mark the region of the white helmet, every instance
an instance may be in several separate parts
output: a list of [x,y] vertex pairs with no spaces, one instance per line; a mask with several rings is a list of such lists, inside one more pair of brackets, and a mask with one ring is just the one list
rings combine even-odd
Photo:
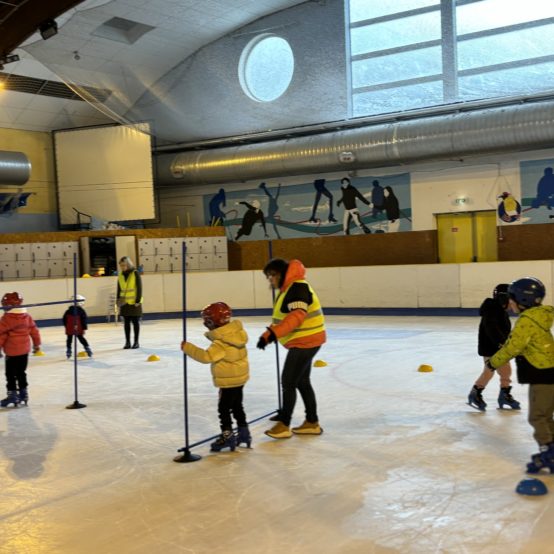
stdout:
[[86,298],[83,296],[79,294],[78,294],[75,296],[72,295],[70,299],[73,303],[75,301],[79,304],[81,304],[85,302]]

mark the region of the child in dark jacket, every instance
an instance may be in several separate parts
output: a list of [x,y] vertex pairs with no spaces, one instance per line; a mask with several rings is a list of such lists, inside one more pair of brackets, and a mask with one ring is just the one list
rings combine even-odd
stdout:
[[[486,298],[480,308],[481,321],[479,326],[478,345],[478,354],[484,357],[485,367],[469,394],[468,399],[468,404],[484,412],[487,405],[482,396],[482,392],[494,375],[486,365],[488,359],[500,349],[509,336],[511,328],[510,320],[507,312],[509,300],[508,291],[508,284],[498,284],[493,291],[493,298]],[[498,401],[501,410],[505,404],[513,409],[520,410],[520,404],[511,396],[511,380],[512,368],[508,361],[497,369],[501,385]]]
[[7,407],[12,404],[16,407],[22,402],[27,404],[28,398],[26,371],[31,340],[33,344],[33,353],[39,352],[41,340],[38,329],[32,317],[26,312],[26,308],[21,307],[23,299],[19,292],[6,293],[1,300],[2,308],[6,311],[0,320],[0,349],[3,349],[5,356],[5,368],[7,387],[7,397],[0,401],[0,407]]
[[72,343],[74,339],[75,336],[83,346],[88,356],[92,358],[92,351],[87,340],[85,339],[84,334],[88,327],[87,322],[87,315],[82,306],[83,306],[85,299],[82,295],[76,295],[76,305],[72,304],[66,311],[63,316],[63,322],[67,338],[66,343],[66,355],[69,360],[72,354]]

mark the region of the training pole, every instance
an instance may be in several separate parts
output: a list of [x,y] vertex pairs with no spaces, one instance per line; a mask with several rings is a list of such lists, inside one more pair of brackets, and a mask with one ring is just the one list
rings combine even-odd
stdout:
[[[190,452],[191,446],[189,442],[188,411],[188,381],[187,356],[183,351],[183,385],[184,407],[184,424],[185,446],[177,451],[183,453],[172,460],[178,463],[188,463],[200,460],[201,456]],[[183,341],[187,341],[187,329],[186,312],[187,306],[186,283],[186,245],[183,240],[182,247],[182,305]]]
[[73,353],[74,365],[74,402],[66,407],[66,409],[79,409],[84,408],[87,406],[79,402],[78,397],[78,369],[77,346],[77,332],[78,328],[77,319],[77,256],[75,252],[73,255],[73,295],[74,317]]
[[[282,408],[282,403],[281,380],[280,368],[279,347],[279,343],[277,339],[275,343],[276,373],[277,381],[278,407],[280,411]],[[273,258],[272,241],[268,241],[269,253],[269,257],[270,261]],[[272,300],[272,308],[275,304],[275,289],[271,286]]]

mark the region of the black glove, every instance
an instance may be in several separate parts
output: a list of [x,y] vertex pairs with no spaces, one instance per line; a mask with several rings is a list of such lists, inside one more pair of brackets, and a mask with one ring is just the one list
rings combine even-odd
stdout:
[[267,339],[266,339],[263,334],[262,336],[260,336],[256,345],[258,349],[264,350],[268,343]]
[[493,367],[490,362],[490,359],[487,359],[486,363],[485,361],[485,366],[492,371],[495,371],[496,368]]
[[272,329],[268,327],[266,332],[262,335],[260,337],[257,344],[257,348],[263,350],[264,350],[267,345],[273,342],[276,342],[277,339],[275,334]]

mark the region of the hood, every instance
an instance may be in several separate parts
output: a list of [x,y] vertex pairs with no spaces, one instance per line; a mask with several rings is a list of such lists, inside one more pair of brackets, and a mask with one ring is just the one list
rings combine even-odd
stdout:
[[285,289],[293,282],[299,280],[305,279],[306,270],[304,266],[300,260],[294,260],[296,259],[290,261],[285,277],[284,281],[281,287],[281,291]]
[[479,315],[481,316],[495,312],[501,312],[505,310],[499,302],[493,298],[486,298],[481,305]]
[[11,309],[6,311],[6,314],[13,315],[19,315],[28,313],[26,308],[13,308]]
[[223,326],[207,332],[204,334],[210,341],[218,340],[226,343],[232,346],[239,347],[245,346],[248,340],[248,336],[241,323],[239,320],[234,320]]
[[552,326],[554,319],[554,306],[543,305],[531,308],[524,311],[519,317],[526,317],[532,320],[536,324],[544,330],[548,332]]

